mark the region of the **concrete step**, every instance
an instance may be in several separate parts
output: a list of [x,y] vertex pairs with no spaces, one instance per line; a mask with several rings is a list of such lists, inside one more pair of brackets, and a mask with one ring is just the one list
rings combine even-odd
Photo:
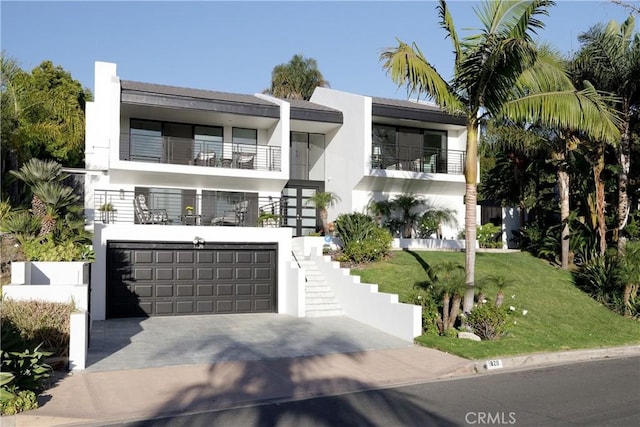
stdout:
[[325,289],[317,289],[311,290],[307,289],[306,295],[307,297],[320,298],[328,298],[330,297],[335,298],[335,296],[331,289],[327,288]]
[[331,295],[332,296],[318,297],[314,296],[310,297],[308,295],[305,299],[306,307],[308,309],[316,309],[321,308],[325,305],[337,305],[335,297]]
[[345,312],[341,309],[324,309],[322,310],[306,310],[305,315],[308,317],[324,317],[339,316],[343,316]]

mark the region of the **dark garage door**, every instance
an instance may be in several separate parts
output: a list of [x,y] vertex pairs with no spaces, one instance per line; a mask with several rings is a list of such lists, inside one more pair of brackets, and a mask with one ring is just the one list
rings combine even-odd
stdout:
[[276,244],[207,244],[197,249],[190,243],[109,242],[107,248],[107,318],[230,313],[259,313],[276,311],[276,273],[277,253]]

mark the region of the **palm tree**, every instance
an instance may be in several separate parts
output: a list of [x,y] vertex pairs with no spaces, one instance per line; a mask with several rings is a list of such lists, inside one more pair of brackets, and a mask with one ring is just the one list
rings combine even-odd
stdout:
[[631,133],[631,123],[632,113],[640,103],[640,37],[638,33],[634,34],[635,22],[632,14],[619,26],[616,21],[610,21],[605,27],[600,23],[578,37],[582,46],[575,59],[575,72],[581,79],[587,79],[593,83],[601,90],[605,90],[614,94],[619,97],[619,102],[615,105],[622,118],[619,129],[621,137],[618,144],[618,161],[619,165],[618,180],[618,199],[617,216],[618,252],[622,254],[624,247],[625,241],[622,231],[626,225],[629,213],[629,201],[627,190],[630,165]]
[[394,197],[395,198],[391,201],[392,207],[401,211],[402,220],[404,224],[403,238],[411,238],[414,225],[418,217],[416,213],[412,212],[413,209],[423,206],[426,202],[424,200],[412,194],[401,194]]
[[390,215],[392,210],[392,204],[389,200],[385,200],[375,201],[373,200],[369,203],[368,208],[369,212],[375,217],[378,226],[382,226],[384,221],[385,216],[387,219]]
[[430,63],[415,43],[411,45],[398,40],[398,46],[384,50],[380,58],[384,62],[383,67],[398,85],[407,85],[408,92],[431,97],[441,107],[451,113],[462,115],[467,118],[467,133],[465,167],[466,190],[465,195],[465,251],[466,289],[464,299],[464,311],[469,312],[473,306],[474,298],[477,188],[478,128],[485,116],[508,117],[517,122],[539,123],[556,128],[578,128],[595,136],[615,137],[614,115],[603,104],[596,90],[592,86],[580,91],[573,89],[557,90],[558,82],[568,81],[565,71],[551,63],[541,63],[532,36],[545,25],[537,17],[548,14],[547,8],[555,4],[551,0],[486,1],[475,11],[483,27],[479,33],[460,39],[445,0],[440,0],[438,10],[441,25],[452,42],[455,57],[453,79],[448,83]]
[[325,235],[328,235],[330,232],[328,224],[328,215],[327,208],[335,205],[335,203],[341,200],[339,196],[332,192],[317,192],[309,198],[306,203],[307,205],[311,203],[315,206],[319,213],[319,216],[322,222],[323,231]]
[[293,56],[289,63],[277,65],[272,72],[272,80],[271,87],[263,92],[276,97],[303,100],[309,100],[311,97],[316,87],[329,87],[329,82],[325,80],[318,68],[317,61],[312,58],[306,58],[299,54]]
[[460,304],[464,293],[465,283],[465,275],[463,267],[452,261],[443,261],[432,266],[427,272],[427,283],[433,286],[435,291],[441,295],[443,305],[441,322],[442,324],[442,332],[453,328],[460,311]]
[[46,206],[45,214],[41,217],[42,221],[39,237],[45,236],[55,230],[57,221],[60,215],[70,206],[78,201],[80,197],[73,193],[73,188],[61,185],[60,182],[38,182],[32,189],[35,198],[36,195]]
[[442,226],[445,225],[456,227],[458,223],[457,218],[457,213],[454,209],[444,208],[440,208],[432,206],[429,206],[423,216],[427,216],[434,221],[437,225],[436,235],[438,239],[442,239],[443,235]]
[[24,182],[30,189],[32,193],[31,209],[34,216],[41,218],[46,214],[46,205],[38,194],[33,190],[37,185],[42,183],[57,182],[63,181],[68,175],[62,172],[62,167],[59,163],[52,160],[44,160],[33,158],[23,164],[19,170],[15,171],[10,171],[11,174]]

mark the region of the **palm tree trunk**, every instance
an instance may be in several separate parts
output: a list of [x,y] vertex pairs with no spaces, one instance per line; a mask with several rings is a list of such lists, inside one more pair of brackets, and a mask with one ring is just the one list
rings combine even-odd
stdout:
[[624,312],[624,316],[626,317],[630,317],[631,315],[630,303],[633,285],[630,283],[626,283],[625,286],[623,296]]
[[460,304],[462,300],[462,296],[460,293],[456,292],[453,296],[451,306],[449,317],[449,328],[453,328],[455,324],[455,322],[458,316],[460,307]]
[[569,203],[569,175],[567,169],[565,152],[553,151],[552,156],[559,164],[557,173],[560,199],[561,233],[561,269],[568,269],[569,247],[570,230],[568,221],[570,208]]
[[604,169],[604,150],[598,150],[599,154],[596,162],[593,167],[594,180],[596,188],[596,204],[597,228],[599,239],[599,252],[600,256],[604,256],[606,251],[606,233],[605,210],[605,184],[601,178],[601,174]]
[[466,289],[464,294],[463,313],[470,313],[473,307],[474,300],[475,266],[475,250],[477,225],[477,141],[478,123],[475,114],[468,117],[465,166],[465,181],[466,183],[465,202],[465,279]]
[[443,331],[449,329],[449,314],[450,298],[450,294],[446,291],[443,296],[443,306],[442,310],[443,320]]
[[626,240],[622,232],[627,223],[629,211],[629,203],[627,189],[628,179],[628,175],[630,168],[630,142],[629,109],[625,104],[623,126],[621,134],[621,140],[618,147],[618,161],[620,167],[618,177],[618,207],[617,242],[618,255],[623,254]]
[[329,235],[330,233],[328,225],[328,213],[326,209],[321,209],[319,214],[322,224],[323,230],[325,235]]

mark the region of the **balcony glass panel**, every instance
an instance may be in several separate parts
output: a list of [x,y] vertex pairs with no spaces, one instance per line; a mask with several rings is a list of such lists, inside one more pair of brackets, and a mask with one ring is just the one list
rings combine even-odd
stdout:
[[130,150],[131,160],[155,162],[163,162],[163,149],[162,130],[160,122],[137,120],[131,120],[130,137]]

